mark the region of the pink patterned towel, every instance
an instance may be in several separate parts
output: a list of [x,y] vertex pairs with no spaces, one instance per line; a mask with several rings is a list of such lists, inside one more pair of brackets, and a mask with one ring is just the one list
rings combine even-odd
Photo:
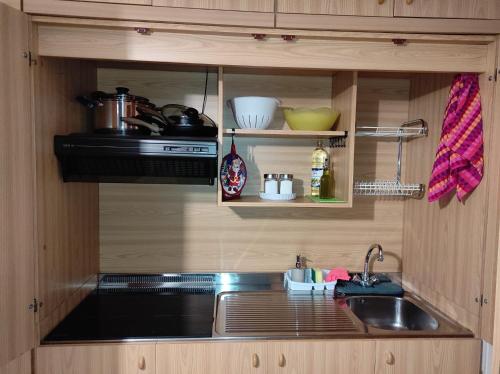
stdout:
[[476,74],[459,74],[455,78],[450,91],[448,104],[445,113],[440,142],[438,147],[430,181],[428,198],[429,202],[436,201],[456,188],[458,201],[463,201],[464,197],[478,186],[482,179],[484,163],[483,156],[483,124],[481,112],[481,102],[478,78]]

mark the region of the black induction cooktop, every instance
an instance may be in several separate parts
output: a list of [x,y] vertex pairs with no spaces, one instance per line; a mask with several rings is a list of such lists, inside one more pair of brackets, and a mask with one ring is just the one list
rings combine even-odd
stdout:
[[44,343],[68,341],[111,341],[131,339],[197,338],[212,337],[213,312],[215,296],[213,292],[203,293],[176,292],[162,293],[148,293],[138,292],[112,293],[96,290],[85,299],[44,339]]

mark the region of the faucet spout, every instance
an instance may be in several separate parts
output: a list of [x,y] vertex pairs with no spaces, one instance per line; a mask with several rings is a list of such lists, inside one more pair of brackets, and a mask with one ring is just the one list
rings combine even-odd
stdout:
[[381,245],[379,244],[373,244],[368,248],[368,252],[366,253],[364,271],[363,269],[363,274],[361,274],[361,281],[362,285],[369,286],[373,285],[373,283],[370,278],[370,274],[368,270],[368,266],[370,262],[370,258],[374,249],[378,249],[378,253],[377,260],[381,262],[384,261],[384,250],[383,250]]

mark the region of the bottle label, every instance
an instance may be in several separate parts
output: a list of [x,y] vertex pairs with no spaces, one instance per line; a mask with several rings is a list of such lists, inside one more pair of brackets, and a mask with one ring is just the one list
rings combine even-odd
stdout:
[[321,178],[323,174],[323,168],[312,168],[311,189],[311,195],[315,196],[319,195],[320,185]]

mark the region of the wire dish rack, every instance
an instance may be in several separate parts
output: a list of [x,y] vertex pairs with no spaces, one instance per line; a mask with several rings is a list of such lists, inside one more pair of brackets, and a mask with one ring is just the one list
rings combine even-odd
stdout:
[[398,138],[398,152],[396,170],[396,178],[393,180],[360,181],[354,182],[354,193],[357,195],[414,198],[421,199],[425,193],[425,184],[407,184],[401,182],[401,164],[403,148],[403,141],[411,138],[427,136],[428,132],[427,124],[421,119],[404,123],[401,127],[384,127],[368,126],[358,127],[356,131],[356,136],[384,138]]
[[357,195],[372,196],[379,196],[402,197],[422,198],[426,187],[422,184],[403,184],[396,180],[386,180],[384,181],[373,181],[369,182],[359,181],[355,182],[354,190]]
[[357,127],[356,132],[356,136],[369,137],[396,138],[410,138],[423,137],[428,135],[428,129],[426,123],[421,119],[410,121],[405,123],[400,127],[391,127],[367,126]]

